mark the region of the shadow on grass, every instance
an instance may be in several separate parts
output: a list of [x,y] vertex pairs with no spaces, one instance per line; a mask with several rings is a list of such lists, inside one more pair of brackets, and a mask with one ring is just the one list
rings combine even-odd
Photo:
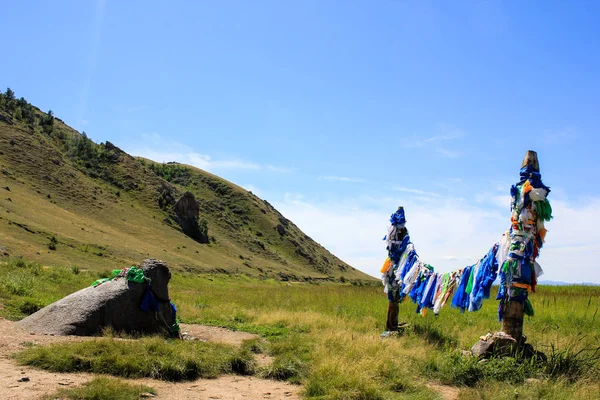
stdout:
[[271,338],[284,337],[290,335],[290,329],[288,329],[284,323],[282,323],[271,325],[258,325],[240,318],[235,318],[234,320],[212,319],[203,319],[189,322],[204,325],[215,326],[229,329],[235,331],[240,331],[257,334],[266,338]]
[[441,348],[447,348],[456,345],[456,340],[451,337],[443,332],[438,328],[434,326],[428,324],[426,325],[416,324],[412,326],[412,333],[413,333],[423,338],[427,343],[435,346]]

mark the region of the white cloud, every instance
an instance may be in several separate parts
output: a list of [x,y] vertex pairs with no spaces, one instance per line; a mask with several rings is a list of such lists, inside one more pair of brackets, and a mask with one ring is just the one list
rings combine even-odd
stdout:
[[194,151],[191,147],[179,143],[164,140],[160,135],[155,133],[143,135],[145,144],[137,144],[130,146],[125,146],[124,150],[130,154],[147,158],[157,162],[169,162],[173,161],[194,166],[207,171],[224,170],[239,170],[283,172],[289,172],[291,169],[265,164],[260,164],[236,158],[214,159],[211,156]]
[[571,127],[567,127],[559,130],[546,130],[543,134],[543,142],[547,144],[563,144],[571,141],[577,137],[577,133],[575,129]]
[[511,203],[511,197],[508,195],[499,195],[487,192],[476,193],[474,199],[479,204],[485,204],[490,205],[501,208],[504,210],[509,210]]
[[[481,258],[509,227],[509,212],[505,196],[491,197],[471,205],[465,199],[433,197],[408,199],[404,204],[406,210],[407,224],[411,237],[422,260],[434,266],[437,271],[449,271],[469,265]],[[390,215],[397,207],[396,200],[389,198],[365,197],[341,199],[337,202],[324,202],[287,194],[281,202],[273,202],[274,206],[309,235],[346,262],[371,275],[376,276],[387,254],[382,239],[386,232]],[[538,260],[545,270],[544,279],[571,282],[591,281],[600,283],[600,272],[593,263],[600,258],[600,198],[588,199],[579,206],[563,201],[552,201],[555,219],[547,224],[548,232],[545,245]]]
[[347,177],[331,176],[326,176],[321,178],[321,179],[330,181],[347,182],[356,183],[360,183],[365,182],[361,179]]
[[[376,207],[371,198],[346,199],[336,203],[311,202],[297,196],[286,196],[283,202],[274,202],[275,207],[294,222],[309,235],[345,261],[371,275],[377,276],[382,263],[387,255],[382,237],[386,234],[390,214],[397,208],[396,199],[379,198]],[[428,200],[417,198],[404,201],[410,234],[422,259],[442,270],[451,270],[466,266],[468,257],[478,258],[483,256],[504,231],[506,218],[496,211],[490,211],[471,206],[460,199],[428,198]],[[447,254],[453,254],[456,258],[448,259]],[[481,230],[482,226],[491,228]]]
[[451,150],[446,148],[438,147],[440,148],[436,148],[436,152],[441,155],[448,158],[458,158],[463,154],[459,151]]
[[600,272],[595,263],[600,257],[600,204],[600,198],[592,198],[586,200],[583,204],[576,206],[563,201],[552,201],[554,219],[546,224],[548,231],[545,244],[541,251],[540,262],[545,271],[544,279],[572,282],[590,281],[600,283]]
[[410,140],[404,143],[404,147],[409,148],[436,147],[440,145],[440,143],[450,141],[464,137],[466,134],[463,130],[451,124],[443,123],[439,123],[437,129],[440,134],[424,138],[416,135]]
[[440,195],[436,193],[432,192],[425,191],[417,189],[403,187],[393,186],[390,190],[418,195],[436,197],[440,197]]

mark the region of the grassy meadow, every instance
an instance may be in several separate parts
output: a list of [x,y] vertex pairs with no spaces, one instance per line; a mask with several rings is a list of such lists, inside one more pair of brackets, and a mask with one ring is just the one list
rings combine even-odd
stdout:
[[[425,317],[415,314],[415,306],[408,301],[401,305],[400,320],[409,322],[410,326],[403,335],[382,340],[379,336],[385,325],[387,301],[381,287],[333,283],[292,283],[252,278],[241,275],[200,275],[176,271],[170,284],[170,292],[181,322],[215,325],[257,333],[262,339],[245,343],[241,349],[153,338],[145,338],[111,344],[112,338],[103,338],[82,344],[55,344],[51,348],[33,347],[16,356],[20,362],[55,371],[89,371],[124,377],[151,376],[159,379],[176,380],[227,373],[250,374],[302,384],[304,397],[319,399],[441,399],[440,388],[454,387],[460,399],[596,399],[600,397],[600,287],[583,286],[541,287],[531,297],[536,317],[526,318],[524,331],[529,342],[549,357],[547,362],[526,361],[509,358],[484,361],[461,356],[461,351],[470,348],[482,334],[501,329],[496,314],[497,302],[490,298],[479,312],[462,314],[446,305],[438,317],[429,312]],[[77,289],[87,286],[101,274],[76,268],[49,268],[19,260],[13,260],[0,266],[0,316],[17,320]],[[253,365],[248,353],[266,352],[274,358],[271,366],[259,368]],[[145,363],[127,362],[128,355],[148,353]],[[86,362],[74,362],[75,353],[82,354]],[[116,353],[120,364],[111,361]],[[142,370],[152,365],[150,372]]]

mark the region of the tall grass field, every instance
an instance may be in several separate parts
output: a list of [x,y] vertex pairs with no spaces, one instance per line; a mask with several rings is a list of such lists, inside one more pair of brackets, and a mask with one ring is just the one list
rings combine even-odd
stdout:
[[[401,336],[382,339],[387,309],[387,299],[380,286],[324,283],[320,284],[292,283],[250,278],[240,275],[199,275],[174,271],[170,286],[170,294],[179,311],[180,322],[215,325],[257,333],[262,338],[236,351],[267,352],[274,358],[273,364],[263,369],[241,369],[267,378],[285,380],[301,385],[304,397],[318,399],[440,399],[444,390],[451,389],[461,399],[599,399],[600,392],[600,287],[586,286],[540,287],[531,297],[536,316],[524,320],[524,331],[528,343],[546,354],[548,361],[523,360],[508,358],[482,361],[462,354],[484,334],[501,329],[497,317],[497,301],[489,298],[479,312],[462,314],[446,305],[438,317],[429,312],[425,317],[415,313],[415,307],[409,300],[401,305],[400,320],[410,324]],[[17,320],[74,291],[87,286],[101,274],[72,267],[46,267],[20,260],[12,260],[0,265],[0,317]],[[36,365],[42,354],[47,358],[49,352],[34,347],[15,357],[22,362]],[[213,351],[227,366],[231,365],[232,350]],[[236,373],[236,368],[224,367],[214,373]],[[178,346],[189,346],[184,342],[174,345],[172,340],[162,339],[158,342]],[[46,359],[43,368],[52,369],[52,359]],[[119,372],[108,369],[105,373],[120,376]],[[152,340],[156,348],[156,337],[138,340]],[[187,353],[185,363],[192,363]],[[133,344],[131,351],[140,351]],[[173,354],[185,354],[177,349]]]

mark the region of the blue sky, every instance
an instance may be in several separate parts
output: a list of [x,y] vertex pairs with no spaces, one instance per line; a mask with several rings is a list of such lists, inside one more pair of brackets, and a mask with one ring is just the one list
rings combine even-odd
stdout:
[[553,188],[550,199],[556,211],[539,261],[546,273],[541,279],[600,282],[600,191],[597,184],[600,117],[600,3],[593,1],[462,1],[458,2],[396,1],[232,1],[212,2],[172,1],[74,1],[7,2],[2,8],[3,60],[0,64],[0,87],[10,87],[20,96],[60,117],[98,142],[111,141],[131,153],[163,161],[186,162],[211,171],[269,200],[306,232],[344,260],[375,276],[386,254],[382,240],[390,215],[400,203],[406,207],[409,230],[422,259],[443,271],[474,263],[509,226],[508,189],[518,176],[519,165],[527,149],[537,150],[545,183]]

